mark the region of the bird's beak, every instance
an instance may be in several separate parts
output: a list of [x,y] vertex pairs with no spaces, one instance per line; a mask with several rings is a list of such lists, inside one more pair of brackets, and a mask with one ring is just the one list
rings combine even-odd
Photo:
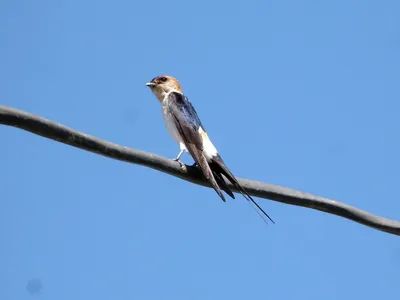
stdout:
[[146,82],[146,86],[150,87],[154,87],[156,84],[152,82],[148,82],[147,84]]

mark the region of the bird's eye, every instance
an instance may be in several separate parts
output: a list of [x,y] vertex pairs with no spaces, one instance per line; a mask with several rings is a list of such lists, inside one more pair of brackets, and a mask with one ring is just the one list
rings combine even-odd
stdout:
[[167,78],[163,76],[164,77],[161,77],[159,78],[160,82],[166,82],[167,80]]

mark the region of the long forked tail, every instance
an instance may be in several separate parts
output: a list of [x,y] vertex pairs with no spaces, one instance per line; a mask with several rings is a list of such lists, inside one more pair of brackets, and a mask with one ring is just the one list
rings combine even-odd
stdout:
[[[247,200],[255,205],[256,211],[265,222],[268,223],[260,213],[260,210],[264,216],[268,218],[271,222],[275,224],[275,223],[267,213],[263,209],[248,193],[239,183],[232,173],[229,170],[224,163],[220,155],[216,155],[218,156],[213,157],[211,163],[209,164],[212,171],[218,183],[222,189],[226,192],[233,198],[234,197],[232,192],[222,178],[221,174],[225,176],[238,190],[243,196]],[[222,185],[221,183],[222,180]]]

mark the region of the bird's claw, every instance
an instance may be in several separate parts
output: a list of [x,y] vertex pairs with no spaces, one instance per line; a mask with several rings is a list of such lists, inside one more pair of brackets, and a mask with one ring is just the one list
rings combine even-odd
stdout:
[[179,163],[182,164],[183,164],[180,160],[179,158],[175,158],[171,160],[175,161]]
[[185,164],[178,159],[180,158],[175,158],[171,160],[178,162],[180,164],[180,168],[183,169],[185,168]]

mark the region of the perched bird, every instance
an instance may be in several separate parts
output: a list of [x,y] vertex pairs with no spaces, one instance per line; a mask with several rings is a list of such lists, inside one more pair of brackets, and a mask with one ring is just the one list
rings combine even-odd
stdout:
[[163,116],[168,130],[173,139],[179,144],[180,152],[174,160],[182,164],[179,159],[184,152],[189,152],[206,179],[224,202],[226,200],[221,190],[225,191],[231,198],[235,198],[233,193],[225,181],[222,175],[229,180],[246,199],[252,202],[271,222],[275,223],[268,215],[253,199],[245,190],[226,166],[214,145],[209,138],[194,108],[189,100],[184,94],[178,81],[174,77],[163,75],[154,78],[146,84],[161,103]]

